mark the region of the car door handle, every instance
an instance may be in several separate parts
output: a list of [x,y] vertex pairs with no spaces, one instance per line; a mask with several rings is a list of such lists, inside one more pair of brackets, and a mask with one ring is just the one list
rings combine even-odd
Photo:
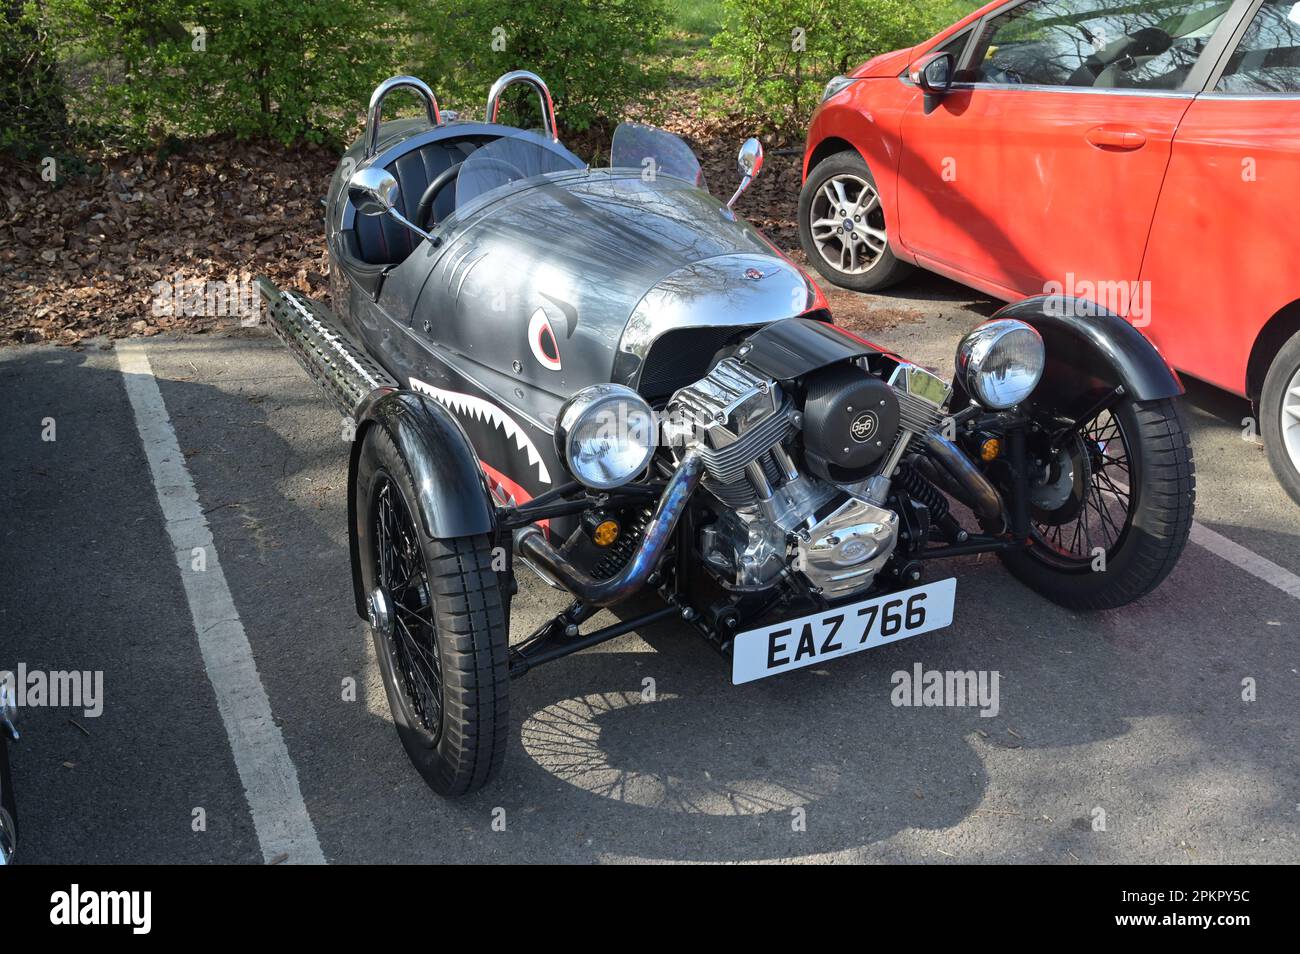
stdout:
[[1086,140],[1092,145],[1098,148],[1129,151],[1138,149],[1145,145],[1146,137],[1140,132],[1129,127],[1114,125],[1101,125],[1089,129],[1085,135]]

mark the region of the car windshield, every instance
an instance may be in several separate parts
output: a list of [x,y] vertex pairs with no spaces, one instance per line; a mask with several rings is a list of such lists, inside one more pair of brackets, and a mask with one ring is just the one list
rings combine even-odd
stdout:
[[701,189],[706,188],[704,175],[699,162],[688,145],[677,136],[652,126],[628,122],[617,127],[611,143],[611,168],[637,170],[643,177],[652,178],[658,174],[684,180]]
[[573,164],[561,155],[534,141],[511,137],[506,137],[491,142],[475,151],[466,159],[457,179],[456,205],[459,209],[475,198],[501,186],[555,172],[573,170]]

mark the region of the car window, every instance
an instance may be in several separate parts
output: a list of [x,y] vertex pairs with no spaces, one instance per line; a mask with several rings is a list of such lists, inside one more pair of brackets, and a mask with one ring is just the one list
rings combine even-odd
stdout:
[[1232,0],[1028,0],[985,22],[977,38],[968,67],[956,77],[960,82],[1019,84],[1097,88],[1170,90],[1180,87],[1230,7]]
[[1253,18],[1215,87],[1218,91],[1254,93],[1283,93],[1300,91],[1300,1],[1274,2],[1266,0]]
[[964,30],[957,35],[951,38],[932,52],[948,53],[952,56],[954,68],[960,66],[961,56],[970,37],[971,30]]

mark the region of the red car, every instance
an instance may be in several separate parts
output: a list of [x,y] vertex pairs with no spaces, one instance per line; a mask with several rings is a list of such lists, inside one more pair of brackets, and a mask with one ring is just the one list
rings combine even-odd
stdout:
[[885,54],[830,82],[808,131],[799,212],[801,240],[809,259],[830,282],[867,292],[893,284],[918,265],[1005,299],[1063,291],[1117,312],[1145,331],[1175,368],[1255,401],[1269,459],[1287,491],[1300,502],[1300,54],[1300,0],[998,0],[916,47]]

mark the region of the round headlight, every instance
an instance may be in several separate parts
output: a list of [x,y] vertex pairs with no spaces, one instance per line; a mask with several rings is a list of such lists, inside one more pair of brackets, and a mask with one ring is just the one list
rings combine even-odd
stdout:
[[653,412],[647,402],[633,390],[622,385],[606,384],[585,388],[568,400],[560,410],[555,434],[558,454],[576,480],[593,489],[609,490],[629,482],[646,468],[654,451],[655,433]]
[[854,81],[853,77],[840,75],[832,78],[826,85],[822,94],[821,101],[824,102],[850,86]]
[[956,358],[957,377],[969,395],[985,407],[998,410],[1009,408],[1024,401],[1035,389],[1042,375],[1045,361],[1045,349],[1038,331],[1026,323],[1013,319],[1006,318],[988,321],[974,329],[959,343]]

